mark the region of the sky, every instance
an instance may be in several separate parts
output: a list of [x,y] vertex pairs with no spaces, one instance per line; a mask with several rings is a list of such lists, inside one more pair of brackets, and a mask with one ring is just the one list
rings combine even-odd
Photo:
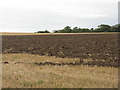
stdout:
[[63,29],[66,26],[71,26],[71,28],[75,27],[86,28],[96,28],[98,25],[103,24],[114,25],[118,23],[118,1],[120,0],[0,0],[0,32],[31,32],[42,31],[47,30],[51,32],[55,30]]

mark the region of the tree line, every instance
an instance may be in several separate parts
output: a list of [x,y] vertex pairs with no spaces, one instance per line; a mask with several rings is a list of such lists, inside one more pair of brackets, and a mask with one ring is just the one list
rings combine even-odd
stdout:
[[[54,30],[53,33],[78,33],[91,32],[120,32],[120,24],[119,24],[112,26],[104,24],[99,25],[97,28],[94,29],[94,28],[89,29],[87,28],[80,28],[76,27],[72,28],[69,26],[67,26],[60,30]],[[36,33],[51,33],[47,30],[43,31],[39,31]]]

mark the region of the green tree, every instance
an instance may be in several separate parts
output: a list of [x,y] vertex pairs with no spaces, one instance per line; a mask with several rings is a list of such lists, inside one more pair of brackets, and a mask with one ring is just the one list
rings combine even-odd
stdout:
[[118,32],[120,32],[120,24],[118,24]]
[[53,33],[58,33],[60,31],[58,30],[54,30]]
[[112,26],[110,30],[110,32],[120,32],[120,24],[119,24]]
[[74,27],[72,31],[72,33],[79,33],[80,32],[78,27]]
[[111,26],[103,24],[102,24],[97,27],[99,28],[95,30],[102,32],[106,32],[110,31]]
[[50,33],[50,32],[46,30],[44,31],[37,31],[37,33]]
[[66,26],[63,30],[62,32],[65,33],[71,33],[72,30],[70,26]]
[[83,32],[90,32],[90,30],[86,28],[85,29],[84,27]]
[[91,28],[90,31],[93,32],[94,30],[94,28]]
[[49,31],[46,30],[43,32],[47,33],[51,33]]

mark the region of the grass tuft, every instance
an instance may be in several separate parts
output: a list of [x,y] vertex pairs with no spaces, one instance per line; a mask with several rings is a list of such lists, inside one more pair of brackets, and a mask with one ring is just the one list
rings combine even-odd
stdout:
[[29,87],[32,87],[32,83],[27,81],[24,81],[23,84],[23,86],[27,87],[31,86]]
[[39,84],[39,85],[44,83],[44,81],[43,80],[39,80],[35,83],[38,84]]

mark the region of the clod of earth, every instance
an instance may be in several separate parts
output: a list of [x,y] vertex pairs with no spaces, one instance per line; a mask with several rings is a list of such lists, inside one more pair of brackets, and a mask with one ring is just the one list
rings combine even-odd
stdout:
[[2,63],[4,64],[8,64],[10,63],[6,61],[4,62]]
[[[42,55],[52,56],[64,58],[68,57],[69,58],[79,58],[82,60],[90,58],[92,58],[92,61],[88,61],[87,63],[83,61],[82,64],[85,65],[87,64],[88,65],[108,66],[117,67],[118,65],[118,55],[117,51],[119,51],[120,49],[118,46],[118,38],[116,34],[92,34],[88,35],[84,34],[75,34],[71,35],[67,34],[69,35],[42,35],[34,36],[36,35],[27,36],[21,35],[23,36],[2,36],[2,43],[3,45],[2,50],[3,54],[12,53],[26,53]],[[77,65],[81,64],[81,63],[74,63]],[[104,62],[101,62],[101,60],[104,60]],[[94,61],[97,59],[99,61]],[[55,65],[52,63],[51,63],[51,64]],[[43,63],[46,64],[48,63]],[[50,64],[49,62],[48,64]]]

